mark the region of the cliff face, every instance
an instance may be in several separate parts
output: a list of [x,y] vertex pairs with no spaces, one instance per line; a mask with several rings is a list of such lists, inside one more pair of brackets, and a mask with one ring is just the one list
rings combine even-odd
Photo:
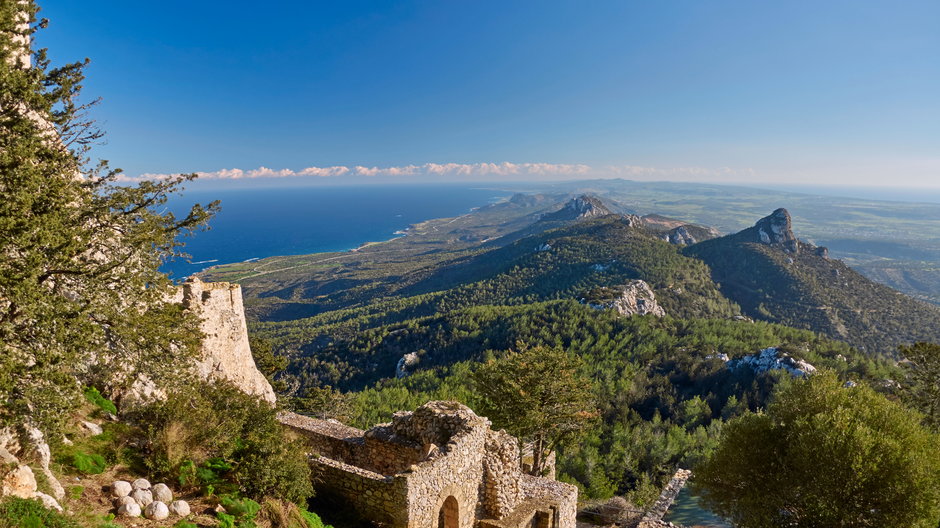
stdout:
[[181,286],[177,299],[185,308],[198,314],[202,320],[200,328],[205,335],[202,347],[202,356],[196,367],[198,374],[205,379],[224,379],[233,383],[246,393],[256,395],[271,403],[275,403],[276,397],[272,387],[256,366],[249,346],[247,328],[240,285],[223,282],[204,283],[197,278],[191,278]]
[[614,309],[620,314],[626,316],[651,314],[660,317],[665,316],[665,310],[657,303],[655,294],[649,284],[642,280],[633,280],[624,285],[616,288],[600,288],[590,291],[584,301],[593,309]]

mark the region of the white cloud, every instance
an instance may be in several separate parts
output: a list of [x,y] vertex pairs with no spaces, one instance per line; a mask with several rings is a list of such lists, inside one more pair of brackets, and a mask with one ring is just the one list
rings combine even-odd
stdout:
[[[306,177],[327,178],[385,178],[391,180],[417,180],[444,177],[456,180],[493,178],[513,180],[603,178],[670,179],[713,179],[751,177],[756,173],[751,169],[688,167],[649,167],[629,165],[614,165],[595,168],[585,164],[522,163],[500,162],[496,163],[427,163],[420,165],[412,165],[381,167],[353,166],[308,167],[300,170],[286,169],[272,169],[264,166],[249,170],[230,168],[198,173],[202,180],[228,180],[266,178]],[[167,178],[170,174],[142,174],[136,177],[121,175],[122,181],[134,181]]]

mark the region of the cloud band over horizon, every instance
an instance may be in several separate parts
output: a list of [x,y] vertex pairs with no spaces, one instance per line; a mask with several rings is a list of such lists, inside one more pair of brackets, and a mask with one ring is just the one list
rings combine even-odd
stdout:
[[[309,167],[300,170],[286,169],[272,169],[264,166],[254,169],[226,168],[210,172],[197,172],[200,178],[206,180],[239,180],[265,178],[300,178],[304,177],[321,178],[385,178],[391,180],[408,180],[439,177],[449,177],[454,180],[478,179],[487,177],[514,178],[521,180],[550,179],[617,178],[622,177],[672,179],[678,178],[749,177],[756,175],[753,169],[690,167],[650,167],[634,165],[613,165],[598,167],[582,164],[525,163],[500,162],[496,163],[427,163],[419,165],[390,166],[386,167],[349,166]],[[162,174],[146,173],[135,177],[122,174],[118,180],[129,182],[170,178],[173,174]]]

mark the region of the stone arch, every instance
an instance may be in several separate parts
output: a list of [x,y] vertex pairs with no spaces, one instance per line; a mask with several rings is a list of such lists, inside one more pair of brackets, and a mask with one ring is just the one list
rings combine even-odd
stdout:
[[459,504],[456,498],[452,495],[449,495],[444,501],[439,511],[438,518],[438,528],[460,528]]

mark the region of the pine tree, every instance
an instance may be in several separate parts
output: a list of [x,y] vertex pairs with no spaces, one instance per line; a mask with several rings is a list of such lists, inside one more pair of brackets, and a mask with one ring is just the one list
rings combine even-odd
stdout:
[[168,377],[199,345],[197,321],[169,299],[174,285],[158,268],[166,259],[181,255],[179,237],[203,226],[219,204],[195,205],[184,218],[156,211],[195,174],[160,180],[120,186],[120,169],[111,169],[105,161],[91,162],[91,151],[104,135],[87,113],[98,101],[83,103],[80,97],[87,59],[53,68],[44,49],[30,53],[31,36],[48,22],[36,20],[37,7],[30,1],[0,2],[0,246],[0,424],[30,422],[50,432],[71,408],[79,403],[82,384],[93,383],[115,387],[129,384],[142,370],[155,379]]
[[597,418],[591,382],[580,373],[581,362],[578,358],[559,348],[534,347],[530,348],[523,347],[517,352],[510,351],[506,357],[486,362],[474,374],[475,388],[481,399],[480,412],[491,419],[496,427],[503,428],[521,440],[531,442],[533,447],[532,475],[544,475],[548,455],[562,442],[578,435]]
[[932,343],[919,342],[908,346],[903,346],[899,348],[901,354],[907,361],[909,372],[906,395],[913,406],[924,413],[924,419],[926,424],[935,430],[940,431],[940,345]]

